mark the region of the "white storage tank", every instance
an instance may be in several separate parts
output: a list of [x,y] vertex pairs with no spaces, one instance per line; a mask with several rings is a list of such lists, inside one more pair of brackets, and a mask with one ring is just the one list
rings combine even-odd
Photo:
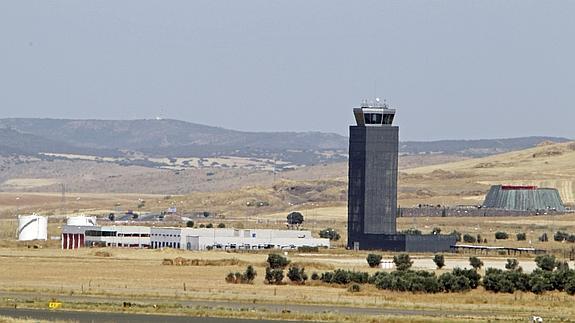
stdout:
[[33,215],[22,216],[18,216],[18,240],[22,241],[41,240],[47,240],[47,218],[33,214]]
[[68,217],[67,221],[67,225],[76,226],[95,226],[96,224],[96,218],[95,216],[91,216],[79,215],[81,216]]

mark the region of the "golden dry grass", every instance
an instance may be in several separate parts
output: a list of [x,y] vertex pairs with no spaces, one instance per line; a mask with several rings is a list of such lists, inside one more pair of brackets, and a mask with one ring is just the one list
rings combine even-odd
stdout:
[[[437,294],[433,295],[404,293],[377,290],[372,286],[365,286],[360,293],[349,293],[346,287],[329,286],[315,282],[302,286],[289,285],[273,286],[264,284],[263,277],[266,253],[188,252],[177,250],[146,250],[112,249],[110,257],[96,257],[91,249],[77,250],[0,248],[0,259],[2,266],[0,273],[0,289],[6,291],[41,292],[45,295],[56,293],[69,295],[86,294],[107,296],[146,297],[210,300],[229,300],[247,302],[258,302],[344,305],[349,306],[376,307],[383,306],[406,309],[434,309],[474,311],[487,311],[503,315],[525,315],[534,311],[549,316],[573,317],[575,310],[571,305],[575,298],[563,293],[550,293],[543,297],[529,293],[503,294],[488,293],[481,289],[461,294]],[[162,259],[180,257],[214,261],[234,258],[246,263],[253,263],[259,275],[253,285],[225,284],[224,278],[228,272],[242,272],[246,266],[223,265],[219,266],[162,266]],[[324,263],[334,267],[374,272],[363,260],[366,254],[345,254],[301,255],[294,253],[289,256],[292,261],[304,263],[308,272],[325,270]],[[459,259],[467,259],[456,256],[447,256],[448,264]],[[314,268],[314,263],[323,264],[316,266],[322,268]]]

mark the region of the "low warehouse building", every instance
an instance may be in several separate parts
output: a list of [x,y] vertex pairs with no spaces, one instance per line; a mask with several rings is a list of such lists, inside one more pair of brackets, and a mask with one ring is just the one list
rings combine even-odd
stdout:
[[272,248],[285,249],[293,249],[304,246],[315,247],[330,247],[329,239],[323,239],[313,238],[310,231],[255,229],[203,228],[152,227],[138,226],[80,226],[64,225],[62,233],[62,249],[75,249],[87,246],[97,246],[143,248],[171,248],[189,250],[226,249],[268,249]]
[[213,248],[218,249],[268,249],[272,248],[285,249],[293,249],[304,246],[317,247],[330,247],[329,239],[321,239],[313,238],[310,231],[275,230],[263,229],[210,229],[202,228],[198,229],[190,228],[152,228],[151,235],[151,248],[173,248],[189,250],[204,250]]

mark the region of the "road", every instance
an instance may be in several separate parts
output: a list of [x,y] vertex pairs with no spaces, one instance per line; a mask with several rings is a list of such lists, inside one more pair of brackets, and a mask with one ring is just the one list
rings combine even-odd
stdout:
[[258,321],[242,319],[220,318],[192,317],[187,316],[132,314],[118,313],[90,312],[83,312],[56,310],[0,308],[0,316],[5,316],[14,318],[46,320],[58,320],[80,322],[104,322],[125,323],[129,322],[148,323],[164,322],[177,323],[181,322],[196,323],[252,323],[256,322],[261,323],[276,323],[281,321],[258,320]]
[[[65,304],[70,303],[83,303],[96,304],[100,303],[111,304],[117,303],[119,310],[125,301],[139,306],[166,305],[177,305],[189,308],[218,309],[243,310],[251,310],[273,312],[289,311],[295,313],[320,313],[324,312],[337,313],[348,315],[367,315],[376,316],[380,315],[393,316],[414,316],[439,317],[468,317],[495,318],[506,313],[477,310],[472,311],[437,309],[407,309],[384,307],[362,307],[327,305],[280,304],[257,302],[222,301],[190,300],[183,300],[175,298],[131,298],[127,297],[121,298],[108,296],[104,297],[91,295],[42,295],[26,292],[0,292],[0,298],[10,303],[22,304],[27,300],[45,301],[46,305],[51,299],[57,299]],[[524,313],[527,318],[529,313]]]

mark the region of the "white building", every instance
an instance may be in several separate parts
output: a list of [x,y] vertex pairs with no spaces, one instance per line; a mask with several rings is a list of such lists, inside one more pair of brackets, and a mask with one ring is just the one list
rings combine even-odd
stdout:
[[224,249],[296,249],[303,246],[316,247],[329,247],[330,243],[328,239],[313,238],[310,231],[254,229],[206,228],[149,227],[141,226],[82,226],[64,225],[62,233],[62,249],[74,249],[89,246],[98,246],[144,248],[171,248],[189,250]]
[[189,250],[204,250],[213,248],[218,249],[269,249],[273,248],[282,249],[295,249],[302,246],[319,247],[330,247],[329,239],[321,239],[313,238],[310,231],[279,230],[261,229],[244,229],[196,228],[152,228],[150,233],[151,237],[151,248],[173,248]]
[[146,248],[150,247],[150,227],[140,226],[82,226],[64,225],[62,233],[62,249],[74,249],[81,248],[86,246],[119,247]]

